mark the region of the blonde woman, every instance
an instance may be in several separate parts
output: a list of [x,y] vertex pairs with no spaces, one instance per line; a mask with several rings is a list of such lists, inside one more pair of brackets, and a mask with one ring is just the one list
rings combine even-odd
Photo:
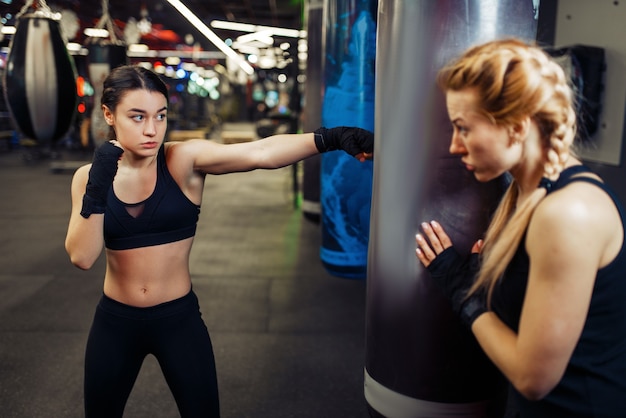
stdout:
[[471,48],[440,71],[438,83],[445,93],[448,113],[454,129],[449,153],[457,155],[478,181],[486,182],[508,172],[513,180],[482,240],[477,241],[468,257],[457,254],[443,227],[435,221],[425,222],[416,238],[418,258],[449,298],[453,309],[468,326],[485,352],[512,384],[521,417],[624,417],[626,393],[626,253],[624,247],[624,215],[621,205],[600,178],[584,166],[571,150],[576,133],[574,98],[562,69],[537,47],[512,39],[495,41]]

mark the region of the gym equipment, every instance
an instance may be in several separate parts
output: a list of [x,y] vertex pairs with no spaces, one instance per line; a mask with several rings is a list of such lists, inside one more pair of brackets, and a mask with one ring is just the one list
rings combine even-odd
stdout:
[[[374,131],[374,75],[376,44],[376,25],[374,17],[377,2],[373,0],[355,2],[340,0],[331,0],[326,3],[325,13],[326,43],[324,69],[325,90],[323,99],[321,124],[327,128],[339,126],[352,126]],[[343,152],[334,151],[322,154],[320,196],[322,228],[322,241],[320,257],[324,266],[329,273],[342,278],[364,279],[366,275],[373,166],[372,161],[360,162]]]
[[448,301],[415,256],[415,237],[423,221],[437,220],[443,225],[460,253],[467,254],[473,243],[484,234],[491,214],[507,185],[506,178],[480,184],[462,165],[458,157],[449,156],[448,149],[452,132],[442,93],[435,84],[437,70],[469,46],[499,37],[512,36],[534,41],[537,23],[535,4],[530,0],[501,0],[497,2],[469,2],[462,0],[390,0],[380,3],[378,13],[376,75],[376,141],[367,281],[365,395],[371,415],[393,418],[484,417],[502,417],[508,385],[484,354],[472,335],[452,312]]
[[75,116],[77,102],[76,83],[76,72],[73,61],[66,48],[59,26],[60,14],[53,13],[44,1],[39,1],[39,9],[33,10],[33,0],[25,4],[17,16],[16,31],[11,40],[6,65],[6,69],[3,81],[6,101],[12,117],[21,133],[30,141],[35,141],[37,145],[50,146],[63,137],[69,129]]
[[[308,0],[307,5],[307,58],[305,92],[305,99],[303,125],[303,132],[311,132],[322,124],[320,114],[322,103],[322,39],[323,5],[322,0]],[[315,223],[320,223],[321,219],[320,188],[321,176],[320,172],[321,166],[321,155],[316,155],[303,161],[302,192],[302,201],[301,206],[304,218]]]

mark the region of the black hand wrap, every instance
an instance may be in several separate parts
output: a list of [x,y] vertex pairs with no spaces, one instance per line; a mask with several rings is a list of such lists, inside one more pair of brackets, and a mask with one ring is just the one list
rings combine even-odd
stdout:
[[314,131],[315,145],[320,153],[336,150],[343,150],[353,156],[355,156],[360,153],[372,153],[374,146],[374,134],[364,129],[353,127],[345,127],[327,128],[321,127]]
[[116,146],[110,142],[106,142],[96,149],[90,171],[85,193],[83,197],[83,202],[82,209],[80,213],[82,217],[87,218],[93,213],[100,214],[105,213],[108,191],[112,184],[118,168],[118,161],[123,152],[122,148]]
[[451,303],[453,311],[459,316],[462,323],[469,328],[470,328],[475,319],[483,313],[487,312],[486,301],[486,294],[484,290],[480,289],[467,298],[468,289],[473,285],[475,277],[479,269],[479,257],[478,253],[474,253],[465,258],[458,254],[454,247],[449,247],[437,256],[427,268],[435,282],[437,283]]

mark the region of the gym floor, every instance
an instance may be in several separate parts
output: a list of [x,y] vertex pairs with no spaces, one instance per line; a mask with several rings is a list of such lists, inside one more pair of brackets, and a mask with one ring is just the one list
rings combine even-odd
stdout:
[[[200,220],[191,257],[192,280],[214,345],[223,418],[266,417],[356,418],[368,416],[363,390],[365,297],[365,281],[338,278],[327,274],[319,260],[320,226],[306,219],[293,203],[293,168],[275,170],[207,177]],[[72,170],[51,171],[51,160],[25,161],[23,149],[0,153],[0,355],[0,415],[4,418],[83,417],[82,377],[84,349],[94,309],[102,292],[104,255],[89,272],[72,267],[63,246],[70,208],[69,192]],[[178,417],[176,406],[154,357],[147,357],[127,405],[125,417]],[[75,151],[62,155],[62,159],[88,162],[92,155]]]

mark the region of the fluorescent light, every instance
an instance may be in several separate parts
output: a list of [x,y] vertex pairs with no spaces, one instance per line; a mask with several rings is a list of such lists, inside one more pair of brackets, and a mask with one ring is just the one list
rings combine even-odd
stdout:
[[71,53],[75,52],[79,52],[83,47],[81,44],[72,42],[68,42],[66,45],[67,50]]
[[109,34],[108,30],[104,29],[94,28],[86,28],[83,33],[88,37],[108,38]]
[[234,22],[214,20],[210,23],[212,27],[220,29],[232,30],[246,32],[253,32],[257,31],[257,25],[247,24]]
[[235,44],[233,46],[237,48],[242,54],[250,54],[259,55],[260,51],[259,47],[248,44],[239,45]]
[[16,27],[14,26],[2,26],[0,30],[1,33],[5,35],[10,35],[15,34],[16,30]]
[[165,63],[168,65],[174,66],[178,66],[180,64],[181,60],[179,56],[170,56],[165,59]]
[[237,50],[240,52],[245,54],[246,52],[243,51],[243,49],[248,48],[264,49],[268,48],[268,44],[258,41],[250,41],[252,42],[241,43],[237,42],[233,42],[231,46],[232,48]]
[[128,51],[131,52],[145,52],[149,50],[149,49],[148,45],[144,44],[138,44],[134,43],[136,44],[130,44],[128,47]]
[[246,73],[250,75],[254,74],[254,69],[236,52],[227,45],[190,10],[179,0],[167,0],[170,4],[178,10],[181,14],[184,17],[210,41],[225,54],[236,62]]
[[157,50],[135,51],[128,50],[127,55],[132,58],[157,58],[178,57],[182,59],[204,60],[215,59],[223,59],[226,57],[222,52],[216,51],[192,51],[170,50]]
[[273,45],[273,38],[271,37],[272,33],[268,30],[262,31],[249,33],[245,35],[242,35],[236,38],[236,41],[240,43],[245,43],[253,41],[259,41],[265,44],[269,45]]
[[299,38],[306,38],[308,32],[300,30],[266,26],[260,26],[235,22],[215,20],[213,20],[210,25],[215,28],[245,32],[261,32],[265,31],[274,36],[279,36]]

